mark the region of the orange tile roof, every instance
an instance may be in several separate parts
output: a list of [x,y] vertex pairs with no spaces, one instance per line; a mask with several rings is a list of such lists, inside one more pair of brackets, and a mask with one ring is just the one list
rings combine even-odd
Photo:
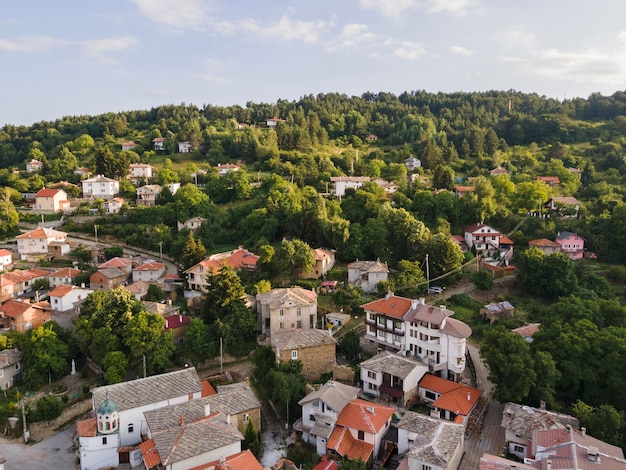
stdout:
[[499,240],[500,245],[501,244],[504,244],[513,245],[514,243],[511,239],[504,235],[502,235]]
[[155,443],[153,439],[150,439],[141,443],[140,443],[139,447],[142,453],[143,458],[147,468],[152,468],[156,466],[161,464],[161,459],[156,448]]
[[230,253],[220,253],[210,256],[199,263],[202,266],[208,271],[213,270],[216,275],[220,270],[223,264],[225,264],[229,267],[234,270],[240,269],[246,267],[255,267],[260,257],[244,249],[237,249]]
[[559,184],[560,182],[559,177],[557,176],[537,176],[537,181],[543,182],[545,183],[549,183],[551,182],[555,184]]
[[74,278],[82,272],[78,269],[72,268],[64,268],[55,272],[50,275],[52,277],[65,277]]
[[16,239],[46,239],[52,237],[56,237],[62,235],[68,236],[65,232],[62,232],[51,229],[43,228],[39,228],[34,230],[27,232],[16,237]]
[[14,318],[22,314],[32,307],[32,304],[18,300],[14,299],[7,300],[7,302],[0,306],[0,312],[9,317]]
[[354,399],[347,404],[338,416],[337,424],[351,428],[374,434],[378,433],[387,423],[396,410],[390,407],[385,406],[359,399]]
[[157,271],[165,268],[165,264],[156,262],[148,262],[134,268],[134,271]]
[[328,440],[327,444],[327,448],[335,450],[339,455],[348,457],[350,459],[355,460],[362,459],[365,463],[369,460],[374,450],[374,445],[355,439],[347,428],[343,426],[337,425]]
[[388,298],[380,299],[360,306],[364,309],[396,318],[401,318],[411,309],[411,299],[401,297],[393,295]]
[[190,469],[191,470],[208,470],[212,468],[215,470],[262,470],[264,469],[249,449],[244,451],[243,451],[225,458],[223,463],[218,460],[201,465]]
[[8,250],[4,249],[0,249],[0,257],[2,257],[10,255],[12,256],[12,252]]
[[323,455],[322,460],[311,470],[336,470],[339,468],[337,463],[332,460],[328,459],[328,457]]
[[51,291],[49,292],[48,296],[62,297],[66,295],[72,291],[75,287],[76,286],[68,285],[59,285]]
[[419,382],[418,386],[441,394],[439,398],[432,403],[432,406],[452,412],[458,415],[467,416],[475,406],[482,393],[481,390],[435,376],[427,373]]
[[58,189],[42,189],[36,193],[34,197],[53,197],[61,191]]
[[77,422],[76,427],[78,437],[95,437],[97,432],[97,418],[94,417]]
[[418,383],[418,386],[441,394],[449,392],[461,386],[458,383],[441,378],[431,374],[425,374],[422,378]]
[[212,386],[208,380],[204,380],[202,381],[201,382],[202,389],[201,396],[202,398],[210,396],[217,394],[217,392],[213,386]]
[[556,247],[560,246],[559,244],[553,241],[546,238],[542,238],[540,239],[532,240],[527,243],[531,246],[542,247]]
[[124,258],[119,257],[115,257],[111,259],[100,265],[99,268],[120,267],[125,267],[132,266],[132,262],[131,261]]

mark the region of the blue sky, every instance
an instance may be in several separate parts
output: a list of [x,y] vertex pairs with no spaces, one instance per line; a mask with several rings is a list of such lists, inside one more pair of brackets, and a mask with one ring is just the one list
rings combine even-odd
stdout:
[[224,105],[299,99],[303,95],[333,92],[359,95],[364,92],[425,90],[431,92],[515,90],[558,98],[588,97],[593,91],[607,95],[626,88],[626,2],[614,0],[293,0],[274,1],[224,0],[55,0],[6,1],[0,19],[0,124],[29,124],[67,116],[152,108],[164,104]]

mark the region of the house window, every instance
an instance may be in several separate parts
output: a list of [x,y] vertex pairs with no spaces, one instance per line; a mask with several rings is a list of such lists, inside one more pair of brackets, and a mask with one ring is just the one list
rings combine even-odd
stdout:
[[525,448],[521,446],[517,445],[514,445],[514,449],[513,447],[514,452],[521,453],[525,452]]
[[293,360],[297,360],[298,356],[298,354],[297,350],[292,350],[291,353],[291,359]]
[[297,323],[297,328],[301,329],[302,327],[302,321],[298,320]]
[[358,433],[358,439],[362,441],[363,441],[365,437],[364,435],[364,431],[359,430]]
[[432,467],[429,465],[427,465],[423,464],[421,468],[423,470],[432,470]]
[[436,394],[433,392],[427,390],[426,392],[425,390],[425,396],[427,399],[436,400],[437,398]]
[[377,375],[375,372],[369,371],[367,372],[368,378],[375,379],[376,379]]
[[15,365],[15,370],[19,370],[20,369],[20,365],[18,361]]
[[385,325],[385,321],[384,317],[380,316],[377,319],[377,323],[381,325]]
[[279,324],[279,328],[282,329],[284,329],[284,322],[280,322]]
[[134,431],[134,424],[132,423],[131,422],[128,426],[128,433],[133,433]]
[[312,405],[313,407],[318,408],[319,408],[319,400],[315,400]]
[[103,437],[102,440],[102,444],[105,445],[107,444],[107,437]]
[[279,311],[279,315],[282,316],[284,316],[284,309],[280,309]]
[[243,418],[243,422],[248,422],[249,418],[249,414],[244,414]]
[[302,312],[301,311],[301,307],[297,307],[296,312],[297,316],[301,316]]

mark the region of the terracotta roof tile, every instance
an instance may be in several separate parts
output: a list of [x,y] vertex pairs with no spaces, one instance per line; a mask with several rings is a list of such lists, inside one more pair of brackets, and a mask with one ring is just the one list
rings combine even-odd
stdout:
[[222,461],[214,461],[189,469],[192,470],[262,470],[264,469],[249,449],[227,457]]
[[97,418],[93,417],[77,422],[76,427],[77,435],[80,437],[95,437],[97,432]]
[[401,297],[393,295],[388,298],[380,299],[360,306],[364,309],[396,318],[403,318],[406,313],[411,309],[411,299]]
[[370,433],[376,434],[383,428],[394,413],[396,409],[359,399],[354,399],[345,406],[337,418],[337,424]]
[[341,425],[337,425],[328,440],[327,444],[327,448],[335,450],[339,455],[347,457],[352,460],[358,460],[359,458],[365,462],[369,460],[374,450],[374,445],[355,439],[347,428]]
[[143,442],[138,446],[141,450],[144,461],[148,468],[152,468],[160,464],[161,464],[161,459],[157,450],[153,438]]

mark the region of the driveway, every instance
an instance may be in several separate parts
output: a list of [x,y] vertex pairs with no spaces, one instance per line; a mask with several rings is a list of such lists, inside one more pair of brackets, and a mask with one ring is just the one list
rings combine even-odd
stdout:
[[72,425],[67,428],[57,433],[51,437],[33,445],[25,445],[14,440],[7,440],[0,437],[0,453],[5,457],[6,461],[4,465],[5,470],[43,470],[58,469],[69,470],[77,468],[76,463],[76,454],[73,448],[73,439],[75,432],[75,425]]

